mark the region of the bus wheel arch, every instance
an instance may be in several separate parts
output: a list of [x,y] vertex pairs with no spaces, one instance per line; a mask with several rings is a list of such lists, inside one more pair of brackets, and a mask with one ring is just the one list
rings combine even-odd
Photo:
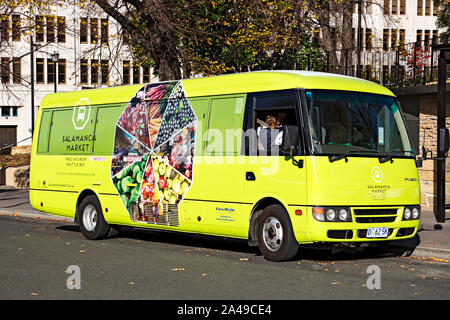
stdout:
[[281,206],[285,209],[284,205],[277,199],[273,197],[265,197],[267,198],[260,199],[254,206],[250,215],[249,224],[249,229],[248,238],[249,246],[258,246],[258,236],[256,232],[256,228],[258,221],[258,219],[262,213],[265,208],[273,204],[276,204]]
[[76,207],[75,218],[75,222],[78,223],[79,221],[79,216],[80,214],[79,209],[80,205],[84,199],[88,196],[92,195],[97,197],[98,198],[96,193],[93,190],[89,189],[84,189],[79,195],[77,200]]
[[99,199],[96,193],[90,189],[84,189],[80,194],[77,200],[75,220],[80,225],[80,230],[87,239],[92,240],[102,239],[108,236],[111,230],[111,226],[105,221],[103,214],[103,210]]
[[258,219],[258,223],[256,225],[256,233],[258,236],[258,245],[261,252],[267,260],[277,262],[290,260],[296,256],[299,246],[294,234],[291,220],[285,207],[279,204],[272,204],[264,208]]

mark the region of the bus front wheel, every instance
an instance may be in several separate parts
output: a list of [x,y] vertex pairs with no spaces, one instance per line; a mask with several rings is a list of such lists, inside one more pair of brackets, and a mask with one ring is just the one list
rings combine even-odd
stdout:
[[95,240],[105,238],[108,234],[110,230],[110,226],[106,222],[103,216],[101,206],[98,199],[95,195],[89,195],[84,198],[81,202],[79,206],[79,219],[80,229],[83,234],[87,239],[91,240]]
[[258,244],[262,253],[267,260],[274,261],[285,261],[294,258],[298,250],[298,243],[295,238],[288,214],[286,212],[283,207],[277,204],[273,204],[265,208],[259,217],[257,229],[258,235]]

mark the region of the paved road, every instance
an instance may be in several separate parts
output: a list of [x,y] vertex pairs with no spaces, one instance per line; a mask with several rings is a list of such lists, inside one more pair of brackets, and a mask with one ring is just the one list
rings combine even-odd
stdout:
[[[110,239],[99,241],[89,241],[84,238],[76,225],[62,221],[33,219],[0,215],[0,299],[147,299],[151,300],[168,299],[232,299],[236,300],[259,299],[450,299],[450,264],[414,258],[386,257],[370,257],[353,253],[332,254],[315,250],[304,250],[295,261],[276,263],[266,261],[256,248],[249,248],[245,241],[129,229]],[[70,275],[65,271],[71,264],[80,267],[80,289],[68,290],[66,282]],[[376,274],[366,272],[371,265],[379,266],[380,282],[369,282],[369,286],[380,283],[381,289],[368,289],[367,278]]]

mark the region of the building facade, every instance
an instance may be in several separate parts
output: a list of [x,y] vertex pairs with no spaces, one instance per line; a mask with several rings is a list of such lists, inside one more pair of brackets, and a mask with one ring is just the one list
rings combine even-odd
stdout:
[[[33,115],[31,98],[34,93],[34,120],[36,117],[38,108],[44,96],[51,93],[87,89],[110,86],[154,82],[151,68],[133,64],[133,59],[126,36],[116,22],[94,6],[82,8],[69,4],[48,9],[48,13],[36,16],[36,29],[26,34],[16,29],[24,17],[18,12],[10,16],[8,20],[1,21],[0,29],[0,149],[12,144],[23,145],[31,145]],[[31,67],[32,63],[34,68],[34,91],[31,87]]]

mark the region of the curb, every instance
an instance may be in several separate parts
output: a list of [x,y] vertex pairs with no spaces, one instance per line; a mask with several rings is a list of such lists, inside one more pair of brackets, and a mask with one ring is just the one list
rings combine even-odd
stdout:
[[74,219],[51,215],[49,214],[41,213],[33,211],[20,211],[8,209],[0,209],[0,215],[6,215],[15,217],[19,217],[35,219],[51,220],[56,221],[61,221],[74,223]]
[[450,262],[450,250],[446,249],[441,249],[426,247],[420,247],[420,246],[415,248],[415,249],[410,256],[411,257],[423,258],[427,259],[436,260],[436,259],[447,260],[442,262]]

